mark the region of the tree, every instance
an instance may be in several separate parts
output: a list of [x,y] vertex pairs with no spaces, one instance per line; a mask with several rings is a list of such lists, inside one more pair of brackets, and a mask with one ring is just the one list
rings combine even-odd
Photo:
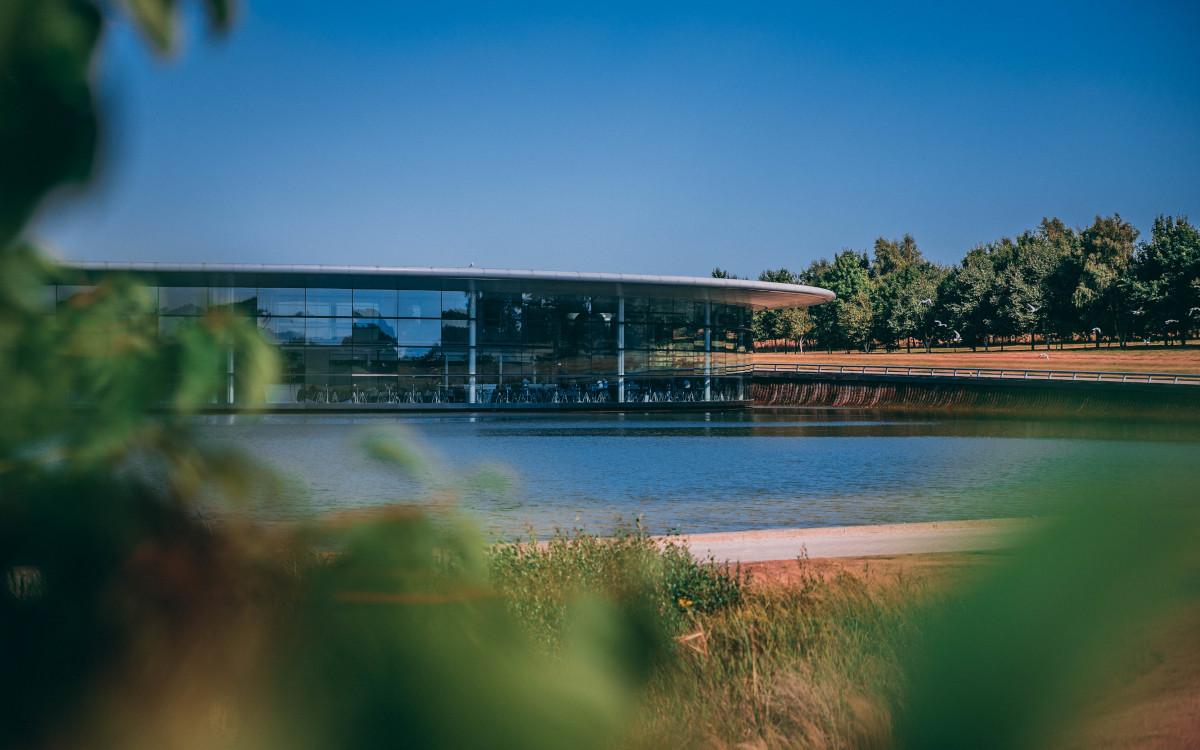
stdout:
[[993,265],[996,271],[990,306],[995,310],[994,328],[991,332],[1006,335],[1029,336],[1031,349],[1036,346],[1036,335],[1040,331],[1045,339],[1050,306],[1049,282],[1069,256],[1069,245],[1060,241],[1060,226],[1045,219],[1037,232],[1025,231],[1013,242],[1006,238],[993,245]]
[[903,340],[909,348],[913,337],[924,338],[928,349],[931,313],[936,300],[938,282],[943,272],[939,267],[925,260],[913,237],[907,233],[901,240],[876,239],[874,247],[874,260],[871,266],[872,285],[870,290],[873,312],[872,337],[889,344]]
[[1080,234],[1079,254],[1076,261],[1077,281],[1072,296],[1073,303],[1080,312],[1086,330],[1099,328],[1101,332],[1096,335],[1096,346],[1099,346],[1101,335],[1108,335],[1125,345],[1125,335],[1121,328],[1122,310],[1126,303],[1118,281],[1128,272],[1132,263],[1138,231],[1118,214],[1108,217],[1097,216],[1093,224]]
[[953,341],[958,339],[975,349],[980,343],[986,346],[995,314],[991,306],[991,292],[995,284],[995,269],[990,246],[982,245],[969,251],[959,266],[952,269],[939,284],[935,326],[940,338]]
[[1051,332],[1058,337],[1060,346],[1075,333],[1083,329],[1081,317],[1073,301],[1074,290],[1077,282],[1074,259],[1081,253],[1079,234],[1057,218],[1043,219],[1036,234],[1037,240],[1045,247],[1045,251],[1052,260],[1053,270],[1042,280],[1044,308],[1042,312],[1042,322],[1047,332]]
[[[1183,217],[1158,216],[1154,222],[1150,239],[1139,248],[1135,256],[1131,282],[1126,288],[1132,298],[1130,305],[1139,315],[1134,317],[1149,330],[1156,328],[1163,333],[1165,340],[1172,330],[1177,332],[1181,342],[1186,345],[1191,330],[1200,325],[1200,232]],[[1166,321],[1177,321],[1169,326]]]
[[909,343],[912,338],[924,338],[928,349],[929,329],[936,300],[941,270],[932,264],[923,261],[902,268],[876,281],[874,285],[873,304],[874,330],[876,338],[890,342],[903,340]]
[[798,277],[787,268],[782,267],[777,269],[772,269],[766,270],[760,273],[758,279],[759,281],[776,283],[791,284],[799,283]]
[[865,288],[859,290],[848,298],[838,307],[836,321],[842,341],[848,346],[859,348],[865,352],[870,350],[872,338],[872,306],[869,291]]
[[874,261],[871,266],[871,272],[873,277],[881,277],[889,275],[909,266],[924,262],[924,257],[911,234],[906,234],[899,240],[888,240],[882,237],[876,239],[874,245]]
[[[781,340],[798,342],[802,351],[804,338],[813,327],[806,311],[799,316],[800,309],[784,308],[755,311],[752,320],[752,328],[756,342],[775,341]],[[799,283],[798,276],[786,268],[764,270],[759,275],[757,280],[766,282],[792,284]]]
[[813,329],[814,325],[807,308],[782,308],[755,312],[753,318],[752,327],[756,342],[781,340],[796,343],[802,354],[804,350],[805,339]]
[[[871,318],[869,262],[866,255],[852,250],[845,250],[836,254],[832,263],[823,259],[814,263],[805,277],[808,282],[834,291],[837,296],[835,300],[815,307],[812,311],[814,330],[822,345],[830,349],[843,346],[847,348],[862,346],[865,339],[869,339]],[[845,313],[841,310],[852,300],[860,307],[851,313]],[[864,322],[864,313],[866,329],[865,333],[860,329]],[[847,324],[853,324],[853,330],[847,328]],[[864,298],[859,299],[860,292]]]
[[784,339],[797,342],[800,353],[804,352],[805,338],[814,330],[814,324],[807,308],[789,308],[781,315],[780,330]]
[[1035,313],[1030,308],[1041,302],[1037,289],[1029,284],[1025,276],[1017,244],[1007,237],[989,244],[992,265],[994,270],[991,289],[988,294],[988,306],[993,312],[988,333],[1007,338],[1033,332],[1036,321]]

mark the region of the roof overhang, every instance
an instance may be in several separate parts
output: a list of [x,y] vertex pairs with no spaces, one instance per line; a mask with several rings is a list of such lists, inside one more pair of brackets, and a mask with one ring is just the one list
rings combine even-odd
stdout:
[[835,299],[834,292],[819,287],[748,280],[699,277],[472,268],[323,265],[213,264],[112,262],[69,262],[64,265],[89,278],[105,274],[122,273],[152,277],[158,284],[208,286],[309,286],[335,285],[362,288],[467,289],[516,292],[527,291],[534,282],[538,291],[553,293],[642,296],[679,298],[743,305],[759,309],[811,306]]

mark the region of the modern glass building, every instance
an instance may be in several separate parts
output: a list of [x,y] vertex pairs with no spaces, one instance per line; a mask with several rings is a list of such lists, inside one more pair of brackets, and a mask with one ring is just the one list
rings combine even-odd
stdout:
[[[279,408],[394,407],[455,403],[474,406],[742,401],[751,345],[750,320],[754,309],[808,306],[833,299],[831,291],[806,286],[728,279],[450,268],[77,263],[81,286],[59,286],[53,291],[58,304],[112,274],[135,277],[156,294],[159,331],[166,332],[221,307],[252,319],[281,350],[284,371],[267,399]],[[233,405],[235,362],[228,363],[228,387],[217,403]]]

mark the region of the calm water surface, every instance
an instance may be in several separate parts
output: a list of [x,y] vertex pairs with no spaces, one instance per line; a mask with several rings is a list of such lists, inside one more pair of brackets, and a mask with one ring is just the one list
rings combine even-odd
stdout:
[[[343,416],[301,415],[205,418],[199,428],[206,439],[247,453],[274,467],[289,480],[285,500],[264,497],[255,508],[266,518],[284,520],[330,511],[379,507],[398,502],[424,504],[455,502],[477,517],[490,534],[505,537],[579,527],[602,533],[639,516],[652,531],[700,532],[764,528],[948,520],[1036,514],[1071,486],[1094,481],[1124,484],[1133,502],[1138,496],[1138,477],[1164,463],[1200,466],[1200,434],[1182,425],[1138,426],[1057,421],[893,416],[828,411],[750,412],[673,415],[531,415]],[[378,435],[395,435],[421,454],[420,469],[411,473],[368,457],[364,442]]]

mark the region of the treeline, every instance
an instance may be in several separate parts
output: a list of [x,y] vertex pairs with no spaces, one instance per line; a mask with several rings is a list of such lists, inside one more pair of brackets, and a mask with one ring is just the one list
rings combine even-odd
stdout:
[[[876,239],[872,253],[844,249],[831,260],[820,258],[798,273],[785,268],[762,271],[758,280],[815,285],[835,291],[836,301],[811,308],[764,311],[754,315],[754,337],[757,342],[798,348],[853,349],[931,347],[936,344],[977,348],[1021,342],[1036,346],[1081,341],[1125,345],[1132,340],[1185,344],[1200,324],[1200,232],[1184,217],[1158,216],[1148,239],[1139,243],[1138,230],[1119,216],[1099,217],[1087,228],[1073,230],[1057,218],[1043,219],[1038,228],[972,248],[958,264],[948,267],[927,260],[910,234],[899,240]],[[711,272],[714,277],[737,278],[719,267]]]

